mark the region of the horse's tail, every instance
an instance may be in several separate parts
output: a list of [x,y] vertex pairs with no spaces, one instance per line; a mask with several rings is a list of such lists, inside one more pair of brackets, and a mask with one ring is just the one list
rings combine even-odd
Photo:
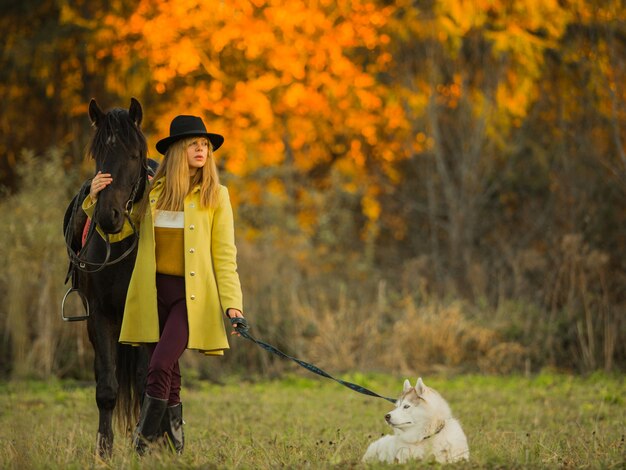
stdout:
[[145,382],[147,367],[147,355],[144,347],[136,347],[124,344],[118,344],[116,368],[116,376],[118,383],[118,393],[116,407],[116,417],[121,428],[125,431],[132,431],[136,425],[138,419],[141,402],[145,386]]

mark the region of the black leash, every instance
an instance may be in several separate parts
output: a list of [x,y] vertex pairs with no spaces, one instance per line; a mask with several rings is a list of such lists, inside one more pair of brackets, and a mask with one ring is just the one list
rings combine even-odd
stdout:
[[293,357],[284,353],[273,346],[268,344],[253,337],[249,332],[249,328],[246,318],[235,317],[229,319],[232,325],[241,336],[255,343],[262,348],[272,353],[295,362],[301,366],[314,373],[335,381],[346,387],[351,389],[359,393],[383,399],[395,404],[397,400],[395,399],[382,396],[362,386],[336,378],[314,365]]

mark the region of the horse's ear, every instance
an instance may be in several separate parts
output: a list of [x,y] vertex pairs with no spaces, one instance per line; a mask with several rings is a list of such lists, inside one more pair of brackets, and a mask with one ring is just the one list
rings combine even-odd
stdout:
[[141,124],[143,115],[142,109],[141,105],[138,100],[133,97],[132,96],[129,111],[129,115],[132,121],[138,126]]
[[98,105],[95,99],[91,99],[89,106],[89,116],[91,121],[94,126],[98,127],[102,121],[104,119],[105,115]]

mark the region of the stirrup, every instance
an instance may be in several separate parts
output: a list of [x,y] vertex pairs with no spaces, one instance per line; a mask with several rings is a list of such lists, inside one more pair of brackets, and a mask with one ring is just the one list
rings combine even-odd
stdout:
[[[77,288],[71,287],[65,294],[62,301],[61,309],[61,313],[63,321],[69,322],[80,321],[86,320],[90,315],[89,303],[83,293]],[[86,314],[81,316],[65,316],[65,305],[67,297],[75,291],[79,296],[83,304]]]

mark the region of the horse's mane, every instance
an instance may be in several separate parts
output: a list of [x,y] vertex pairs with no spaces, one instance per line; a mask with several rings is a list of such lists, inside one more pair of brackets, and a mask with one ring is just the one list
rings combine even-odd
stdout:
[[141,158],[145,160],[147,153],[147,144],[145,136],[139,127],[131,119],[127,110],[120,108],[114,108],[105,114],[103,121],[96,129],[89,146],[89,156],[97,161],[101,161],[107,155],[108,139],[114,137],[119,140],[119,144],[129,153],[137,145],[139,148]]

